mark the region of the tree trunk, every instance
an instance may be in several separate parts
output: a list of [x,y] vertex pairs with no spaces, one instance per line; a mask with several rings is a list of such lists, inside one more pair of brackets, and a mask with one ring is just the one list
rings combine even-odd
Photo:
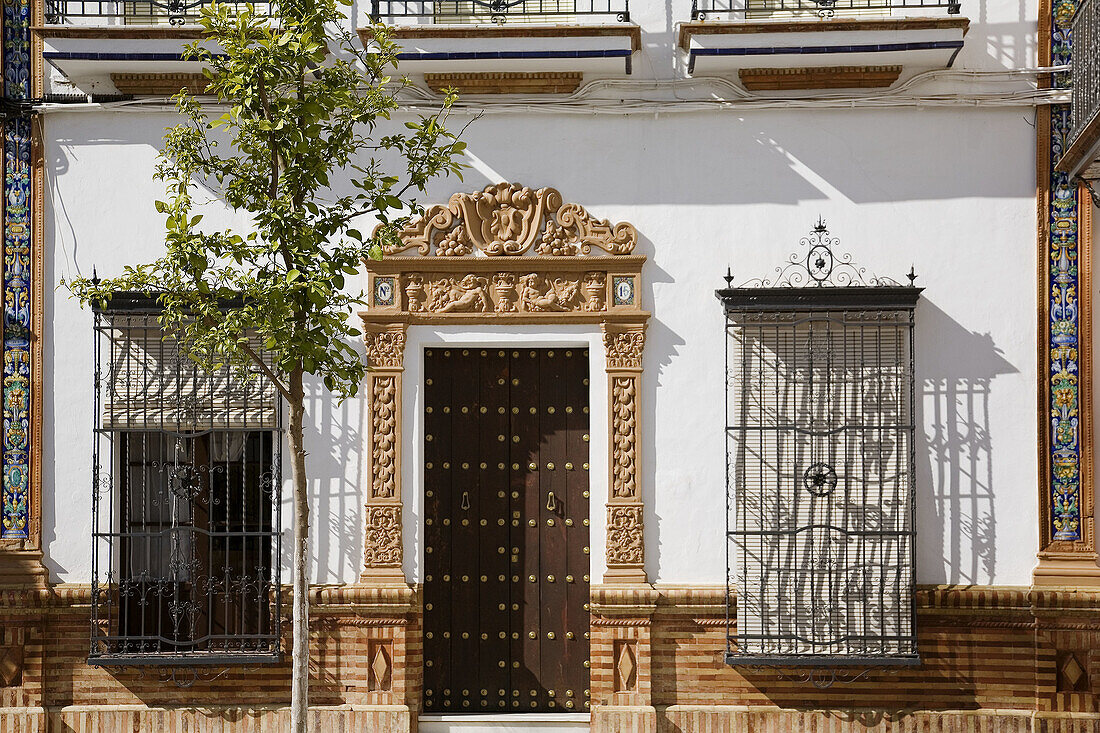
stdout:
[[304,395],[302,370],[296,369],[290,374],[288,387],[290,394],[289,406],[290,418],[288,438],[292,461],[294,522],[293,555],[292,633],[292,670],[291,733],[306,733],[308,720],[308,671],[309,659],[308,596],[309,590],[307,574],[309,528],[309,512],[305,460],[306,456],[303,441]]

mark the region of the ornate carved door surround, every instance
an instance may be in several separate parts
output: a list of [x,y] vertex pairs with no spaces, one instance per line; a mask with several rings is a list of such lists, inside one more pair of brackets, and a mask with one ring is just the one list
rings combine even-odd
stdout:
[[[472,324],[599,324],[604,334],[609,400],[609,461],[605,583],[645,584],[643,506],[639,482],[639,396],[647,312],[640,308],[641,271],[646,257],[633,254],[638,236],[632,224],[595,219],[579,204],[569,203],[553,188],[532,189],[515,183],[500,183],[474,193],[453,194],[447,205],[432,206],[400,232],[400,241],[386,248],[384,260],[367,262],[369,306],[359,314],[364,325],[368,373],[370,461],[366,507],[365,560],[360,582],[372,584],[403,584],[401,521],[401,382],[408,325]],[[592,254],[593,246],[607,254]]]

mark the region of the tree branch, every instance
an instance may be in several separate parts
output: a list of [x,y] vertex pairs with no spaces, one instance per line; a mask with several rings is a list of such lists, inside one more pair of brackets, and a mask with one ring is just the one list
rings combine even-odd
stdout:
[[288,386],[282,382],[276,374],[264,363],[262,359],[246,341],[242,343],[239,341],[237,347],[250,357],[254,363],[272,382],[284,398],[290,401],[293,396]]

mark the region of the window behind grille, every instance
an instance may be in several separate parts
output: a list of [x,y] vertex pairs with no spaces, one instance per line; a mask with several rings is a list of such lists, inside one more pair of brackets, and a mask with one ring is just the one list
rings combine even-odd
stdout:
[[899,287],[741,288],[718,291],[727,313],[727,514],[730,621],[727,661],[732,664],[761,665],[918,664],[914,619],[913,311],[920,288]]
[[244,375],[227,366],[208,373],[181,351],[175,340],[161,331],[152,301],[121,293],[112,309],[96,312],[96,421],[93,463],[93,592],[92,637],[89,661],[100,664],[190,664],[276,661],[280,652],[279,604],[280,404],[275,388],[255,369]]

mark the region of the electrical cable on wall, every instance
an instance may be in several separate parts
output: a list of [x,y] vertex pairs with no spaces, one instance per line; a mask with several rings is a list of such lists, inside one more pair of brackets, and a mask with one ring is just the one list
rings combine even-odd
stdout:
[[[770,96],[750,92],[721,76],[668,80],[601,79],[590,81],[571,94],[552,99],[528,95],[507,95],[506,99],[490,99],[482,96],[472,101],[459,100],[451,110],[455,113],[489,114],[510,113],[535,114],[644,114],[720,110],[878,108],[980,106],[990,107],[1039,106],[1070,103],[1070,89],[1034,88],[1003,92],[940,92],[917,94],[913,90],[927,83],[962,80],[1002,82],[1068,71],[1068,65],[991,71],[942,69],[919,73],[894,88],[853,95],[849,92],[826,92],[798,98]],[[177,111],[168,98],[143,98],[117,102],[37,105],[34,110],[44,113],[63,111]],[[419,111],[424,107],[437,108],[440,96],[415,84],[403,90],[402,107],[410,111]],[[696,90],[702,87],[721,90],[723,95],[688,94],[684,90]],[[653,96],[630,98],[648,92]]]

